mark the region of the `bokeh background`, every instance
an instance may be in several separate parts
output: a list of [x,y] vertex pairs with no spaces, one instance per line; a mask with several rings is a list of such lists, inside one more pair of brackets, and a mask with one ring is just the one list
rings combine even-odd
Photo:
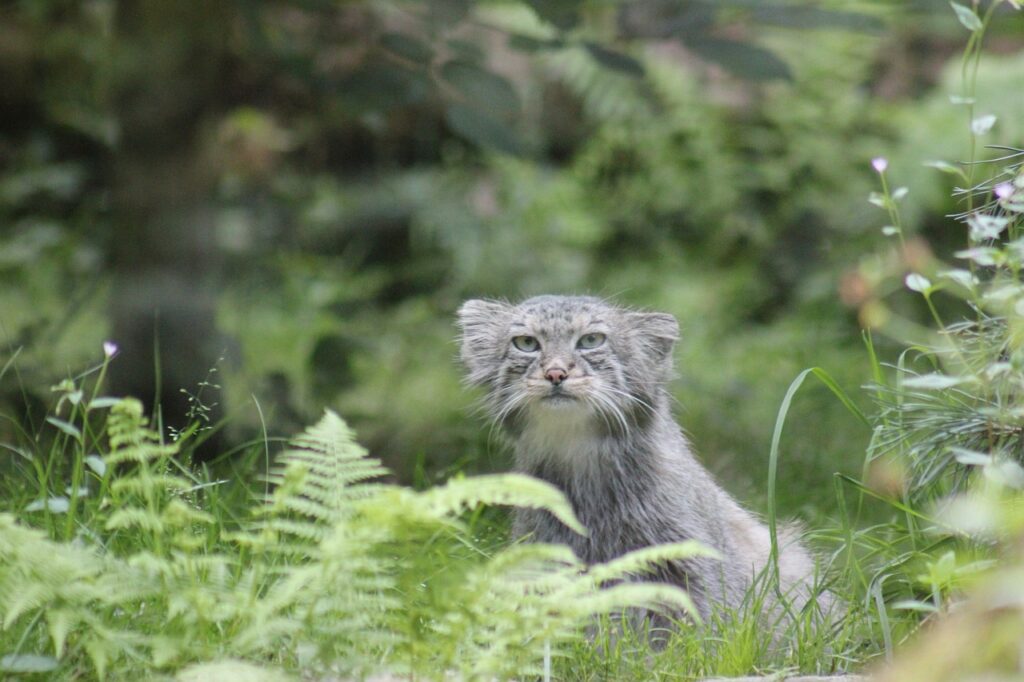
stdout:
[[[950,231],[952,177],[922,164],[965,159],[967,115],[949,99],[961,93],[960,56],[968,34],[944,1],[760,2],[747,0],[291,1],[27,0],[0,3],[0,368],[1,431],[43,421],[54,384],[98,363],[104,340],[118,343],[109,392],[140,396],[168,430],[197,418],[210,427],[199,457],[242,451],[264,434],[286,436],[315,421],[326,406],[339,411],[402,481],[422,485],[453,474],[505,469],[508,455],[472,409],[476,395],[460,386],[452,312],[469,296],[522,297],[544,292],[589,293],[677,315],[684,333],[677,353],[679,416],[704,460],[732,491],[756,505],[763,499],[769,438],[786,387],[803,368],[820,365],[865,406],[870,369],[862,338],[888,217],[865,199],[879,182],[869,160],[884,152],[896,184],[913,187],[902,203],[909,258],[947,254],[966,240]],[[830,513],[834,471],[858,472],[869,434],[823,386],[801,391],[788,417],[780,474],[781,511],[808,517]],[[998,140],[1024,140],[1024,23],[1018,14],[992,23],[976,93],[980,113],[996,114]],[[887,293],[889,303],[913,319],[917,302]]]

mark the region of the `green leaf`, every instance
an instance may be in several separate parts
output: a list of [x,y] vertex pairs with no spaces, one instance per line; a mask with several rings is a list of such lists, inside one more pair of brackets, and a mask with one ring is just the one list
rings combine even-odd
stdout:
[[929,523],[936,522],[933,518],[897,500],[887,496],[872,489],[860,481],[848,475],[836,472],[835,477],[841,481],[853,487],[857,490],[873,498],[881,501],[901,512]]
[[1004,216],[989,215],[977,213],[970,216],[967,219],[971,239],[976,242],[993,240],[998,238],[1010,222],[1008,217]]
[[902,381],[903,387],[930,390],[941,390],[953,387],[963,383],[963,379],[959,377],[954,377],[937,373],[930,373],[905,379]]
[[390,32],[382,35],[379,41],[381,46],[386,50],[406,60],[420,64],[428,64],[433,57],[433,50],[424,42],[416,38],[398,32]]
[[227,659],[214,662],[193,664],[178,672],[174,679],[178,682],[204,682],[210,680],[218,680],[222,682],[265,682],[286,681],[292,678],[279,669],[259,666],[242,660]]
[[927,167],[934,168],[945,173],[963,176],[962,170],[956,166],[947,162],[939,160],[925,162],[923,165]]
[[571,605],[567,605],[572,611],[596,615],[618,612],[631,607],[647,608],[651,610],[670,613],[674,611],[687,613],[696,624],[701,622],[700,614],[688,593],[680,588],[670,584],[625,582],[604,589],[597,590],[587,595],[575,596]]
[[517,115],[519,108],[519,99],[515,90],[507,79],[472,63],[462,60],[450,60],[441,67],[441,77],[465,98],[465,104],[478,108],[494,116],[504,117]]
[[46,421],[60,430],[65,433],[80,441],[82,437],[80,430],[75,426],[68,422],[55,417],[46,417]]
[[593,59],[604,68],[618,72],[631,77],[643,77],[645,73],[644,66],[636,59],[624,53],[609,49],[599,44],[592,42],[585,42],[584,46]]
[[792,76],[788,65],[773,53],[766,49],[749,43],[727,39],[704,37],[686,42],[686,46],[702,58],[716,63],[735,75],[750,80],[761,81],[779,79],[790,80]]
[[[559,489],[547,482],[521,474],[510,473],[479,476],[461,479],[452,479],[444,485],[416,494],[415,498],[409,497],[406,491],[397,491],[408,503],[403,506],[411,509],[414,504],[419,504],[433,516],[438,517],[460,513],[479,504],[516,506],[546,510],[570,529],[581,535],[587,535],[588,531],[577,518],[570,503]],[[687,551],[700,551],[695,547],[687,546]]]
[[600,582],[623,579],[627,577],[656,571],[660,566],[668,562],[703,557],[722,559],[721,554],[712,548],[693,540],[661,544],[634,550],[605,563],[591,566],[588,570],[588,574]]
[[1002,261],[1002,252],[998,249],[991,247],[975,247],[968,249],[954,252],[954,256],[958,258],[971,260],[982,266],[991,266]]
[[46,615],[49,633],[58,657],[63,655],[68,634],[73,626],[74,620],[74,616],[69,610],[63,609],[48,610]]
[[971,466],[986,466],[990,464],[992,460],[991,455],[960,447],[952,446],[948,449],[953,453],[955,458],[958,463]]
[[949,2],[955,12],[960,23],[971,32],[979,31],[983,26],[981,20],[973,10],[969,8],[954,2]]
[[938,277],[951,281],[969,290],[973,290],[974,286],[978,283],[977,277],[967,270],[961,269],[952,269],[948,270],[940,271],[937,274]]
[[895,610],[905,610],[932,613],[937,613],[938,609],[936,606],[930,603],[916,600],[902,600],[892,603],[891,607]]
[[523,146],[514,131],[500,121],[472,108],[459,104],[455,104],[448,107],[445,119],[452,131],[467,140],[482,147],[492,149],[514,155],[522,154]]
[[51,671],[56,669],[59,665],[59,661],[50,656],[31,654],[9,654],[0,658],[0,671],[15,673],[38,673]]
[[905,279],[905,284],[910,290],[921,293],[927,293],[931,288],[931,282],[925,277],[916,273],[909,273]]
[[777,525],[776,484],[782,431],[794,396],[808,376],[812,375],[819,379],[848,410],[868,428],[872,428],[870,422],[847,394],[825,370],[814,366],[804,370],[795,378],[787,390],[778,411],[770,445],[768,481],[768,522],[771,547],[771,564],[777,577],[779,569],[779,555]]

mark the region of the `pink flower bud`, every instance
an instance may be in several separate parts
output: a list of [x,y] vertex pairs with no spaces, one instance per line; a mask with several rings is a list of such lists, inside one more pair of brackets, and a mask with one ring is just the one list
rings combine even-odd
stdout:
[[995,186],[994,191],[995,195],[1000,199],[1007,199],[1013,195],[1013,186],[1008,181]]
[[118,350],[117,344],[111,341],[106,341],[102,344],[103,348],[103,351],[106,357],[110,358],[116,354]]
[[888,161],[883,157],[877,157],[871,160],[871,164],[875,171],[879,173],[884,173],[888,166]]

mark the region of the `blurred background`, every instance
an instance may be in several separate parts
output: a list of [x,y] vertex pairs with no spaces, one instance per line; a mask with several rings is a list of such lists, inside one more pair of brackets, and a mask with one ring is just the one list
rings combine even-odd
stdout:
[[[884,153],[894,182],[913,188],[902,203],[910,243],[903,260],[947,254],[966,240],[950,230],[952,176],[922,164],[965,159],[967,115],[949,101],[961,92],[960,57],[968,35],[944,1],[783,2],[675,0],[198,1],[26,0],[0,2],[0,325],[0,414],[0,436],[42,424],[54,384],[99,363],[104,340],[117,343],[108,392],[139,396],[170,431],[196,418],[210,427],[200,457],[240,450],[263,434],[290,436],[330,407],[342,414],[402,481],[422,485],[453,474],[505,469],[508,455],[472,409],[477,395],[461,388],[452,312],[469,296],[520,297],[546,292],[589,293],[676,314],[684,332],[677,352],[679,417],[705,461],[730,489],[756,505],[764,496],[768,447],[777,410],[790,381],[805,367],[822,366],[864,405],[870,363],[861,338],[888,216],[865,200],[879,182],[869,160]],[[801,391],[788,417],[780,475],[781,509],[811,517],[831,511],[833,471],[858,472],[869,434],[823,386]],[[1024,140],[1024,24],[1019,15],[992,23],[976,94],[982,113],[996,114],[999,140]],[[904,313],[919,314],[908,292]]]

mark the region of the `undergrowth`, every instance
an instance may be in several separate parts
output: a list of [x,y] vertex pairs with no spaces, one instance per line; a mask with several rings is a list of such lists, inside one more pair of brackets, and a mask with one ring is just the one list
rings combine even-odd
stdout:
[[[545,483],[516,474],[457,478],[421,492],[382,482],[387,471],[358,445],[345,423],[332,412],[290,442],[261,477],[236,471],[230,480],[182,464],[196,430],[169,440],[151,426],[137,400],[100,395],[109,355],[96,370],[60,383],[46,429],[8,445],[0,535],[1,666],[6,673],[41,674],[48,679],[147,677],[199,679],[209,675],[364,676],[384,672],[424,679],[505,679],[533,676],[548,679],[643,679],[655,671],[686,678],[759,669],[828,670],[847,667],[842,658],[863,634],[842,624],[835,632],[799,616],[784,637],[775,642],[757,615],[769,583],[766,574],[741,614],[719,614],[709,628],[699,625],[687,593],[672,586],[627,581],[658,563],[707,551],[692,543],[646,548],[602,565],[583,567],[566,547],[495,541],[485,505],[542,507],[574,529],[584,532],[561,493]],[[659,610],[679,617],[676,633],[652,649],[648,632],[634,630],[615,615],[636,609]]]
[[[851,580],[864,608],[871,611],[888,660],[896,662],[881,672],[881,679],[908,680],[1018,679],[1024,668],[1019,649],[1022,595],[1020,545],[1024,504],[1024,409],[1021,404],[1024,370],[1024,148],[981,143],[997,129],[998,120],[975,99],[977,70],[983,38],[998,10],[1020,11],[1020,3],[997,0],[968,7],[952,3],[958,19],[971,33],[961,62],[962,92],[950,104],[963,109],[967,143],[963,162],[933,161],[925,164],[949,175],[957,184],[952,193],[960,204],[950,223],[961,243],[950,264],[934,254],[920,236],[906,232],[899,207],[909,188],[896,186],[883,156],[872,161],[882,187],[869,200],[887,213],[890,223],[881,229],[893,247],[864,260],[856,274],[864,294],[858,307],[874,375],[866,388],[877,406],[871,418],[872,435],[860,480],[837,476],[837,491],[850,525],[845,526]],[[880,359],[873,334],[896,340],[904,347],[889,363]],[[889,510],[880,523],[861,524],[868,506]],[[922,621],[930,624],[916,642],[907,643]]]
[[[454,479],[421,492],[383,482],[388,471],[362,449],[343,420],[331,411],[268,462],[272,441],[259,442],[224,468],[187,466],[199,428],[166,434],[147,419],[138,400],[103,396],[104,375],[117,350],[110,345],[101,364],[54,387],[54,402],[41,432],[7,415],[0,474],[0,672],[52,679],[127,678],[225,679],[356,678],[384,672],[420,679],[682,679],[773,671],[829,672],[856,670],[878,658],[895,662],[880,674],[890,680],[964,679],[981,673],[1024,674],[1019,650],[1024,612],[1024,465],[1024,149],[996,146],[997,158],[981,163],[978,142],[997,122],[975,110],[973,79],[984,34],[1000,4],[996,2],[954,9],[971,36],[964,54],[964,106],[969,134],[967,162],[931,164],[957,180],[965,247],[953,255],[962,265],[946,265],[903,228],[899,204],[908,189],[892,185],[884,158],[874,161],[883,189],[870,200],[888,213],[891,248],[865,261],[859,270],[859,311],[874,372],[868,388],[877,408],[866,416],[825,370],[811,368],[795,379],[779,410],[768,465],[768,523],[776,540],[776,475],[786,465],[781,436],[793,396],[809,376],[821,380],[872,434],[861,478],[836,475],[836,522],[808,534],[823,560],[817,586],[835,593],[847,610],[829,628],[801,613],[775,638],[764,625],[759,604],[773,584],[770,565],[740,611],[698,626],[687,593],[673,587],[627,581],[659,562],[706,551],[689,543],[638,550],[605,565],[585,567],[565,547],[507,543],[494,528],[488,505],[538,506],[583,533],[566,500],[548,484],[514,474]],[[634,632],[615,615],[630,609],[662,610],[678,616],[677,629],[653,648],[647,632]],[[891,363],[879,358],[877,334],[906,345]],[[935,624],[915,643],[907,644],[925,618]],[[909,296],[916,296],[926,323],[915,317]],[[16,371],[17,352],[0,373]]]
[[[539,675],[594,616],[633,607],[691,614],[693,606],[685,592],[670,586],[624,582],[625,578],[666,559],[691,556],[704,550],[689,543],[639,551],[585,570],[567,548],[534,544],[489,550],[474,535],[481,505],[514,505],[544,508],[574,529],[584,532],[561,494],[544,482],[513,474],[456,479],[422,493],[380,482],[386,470],[357,445],[345,423],[331,411],[278,455],[250,503],[238,509],[214,491],[232,484],[189,471],[177,459],[182,442],[168,441],[150,427],[137,400],[97,396],[102,373],[94,382],[70,380],[58,387],[57,413],[70,404],[70,415],[49,417],[51,431],[7,447],[17,455],[6,477],[0,525],[0,595],[2,668],[5,672],[44,673],[52,677],[194,675],[198,664],[216,664],[222,672],[240,661],[279,673],[366,675],[380,670],[435,679],[451,674],[468,679]],[[52,442],[44,452],[32,449],[46,439]]]

